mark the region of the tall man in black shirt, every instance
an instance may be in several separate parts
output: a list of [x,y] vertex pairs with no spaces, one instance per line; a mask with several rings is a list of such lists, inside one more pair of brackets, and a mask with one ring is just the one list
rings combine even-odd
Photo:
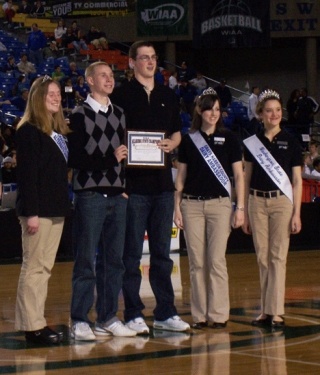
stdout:
[[[123,286],[125,306],[124,316],[127,326],[138,333],[149,333],[149,328],[145,323],[142,311],[145,307],[139,295],[141,281],[140,262],[142,255],[145,229],[148,233],[150,256],[150,265],[149,280],[156,299],[156,306],[154,310],[154,328],[176,331],[184,331],[190,328],[188,323],[181,320],[174,305],[174,293],[171,280],[171,275],[173,263],[169,257],[174,203],[174,188],[171,171],[171,164],[168,159],[165,169],[147,168],[127,169],[126,173],[127,185],[126,191],[129,196],[127,215],[127,225],[124,255],[125,272]],[[113,102],[124,109],[126,118],[127,129],[150,131],[165,131],[167,137],[159,143],[159,148],[165,152],[166,156],[179,145],[181,138],[180,130],[181,124],[177,99],[173,91],[165,86],[156,84],[154,78],[157,62],[156,52],[152,44],[144,41],[139,41],[132,45],[129,52],[129,62],[134,71],[135,78],[126,85],[115,90],[112,96]]]

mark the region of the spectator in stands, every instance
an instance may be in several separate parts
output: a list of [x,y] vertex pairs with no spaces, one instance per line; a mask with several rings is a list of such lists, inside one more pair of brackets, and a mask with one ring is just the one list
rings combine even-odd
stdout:
[[60,87],[58,83],[53,81],[49,76],[37,78],[33,83],[29,93],[32,98],[28,102],[26,111],[19,124],[16,136],[17,144],[17,180],[18,188],[16,208],[22,231],[23,260],[18,284],[16,305],[15,328],[20,331],[24,331],[26,340],[30,342],[47,345],[58,344],[60,340],[58,333],[49,328],[44,315],[45,303],[47,296],[48,282],[55,259],[63,229],[65,215],[69,214],[70,208],[68,190],[68,170],[67,166],[68,154],[67,146],[63,135],[68,131],[62,112]]
[[[4,137],[1,135],[1,131],[0,134],[0,163],[1,165],[4,158],[5,153],[7,152],[9,148],[8,147],[6,144]],[[0,189],[0,195],[1,197],[1,193],[2,189]]]
[[50,42],[49,40],[49,45],[46,46],[43,50],[43,55],[44,59],[47,59],[51,57],[54,58],[54,59],[59,57],[59,50],[57,46],[57,44],[55,40],[51,40]]
[[60,19],[57,24],[57,26],[54,31],[54,35],[56,43],[59,48],[62,47],[62,39],[65,34],[66,34],[67,30],[67,28],[64,23],[64,20]]
[[8,27],[9,28],[13,28],[13,23],[12,19],[14,16],[16,12],[15,13],[15,9],[13,5],[13,1],[12,0],[8,0],[3,4],[2,8],[4,12],[5,17]]
[[[194,322],[193,328],[198,329],[208,326],[208,322],[212,322],[212,327],[218,329],[225,328],[229,319],[230,309],[227,265],[225,257],[228,239],[231,231],[231,227],[238,228],[244,223],[244,184],[241,146],[236,136],[230,131],[224,129],[220,101],[215,91],[210,87],[197,98],[190,133],[184,136],[179,147],[179,156],[178,173],[176,181],[175,204],[175,215],[174,220],[178,228],[184,230],[187,246],[190,265],[191,293],[191,311]],[[237,205],[233,211],[231,195],[231,183],[229,178],[233,174],[237,196]],[[206,147],[210,152],[200,151]]]
[[203,90],[207,88],[207,83],[205,79],[200,71],[197,71],[196,76],[196,77],[190,80],[189,83],[194,86],[197,90],[197,94],[200,95],[203,91]]
[[100,49],[107,50],[108,48],[108,44],[105,33],[101,31],[96,27],[95,26],[91,26],[90,29],[87,34],[86,37],[87,42],[93,45],[97,50]]
[[32,26],[32,30],[30,34],[29,33],[28,41],[29,57],[31,62],[37,66],[39,66],[43,61],[43,49],[47,44],[47,40],[44,34],[38,27],[37,23],[33,23]]
[[78,68],[77,63],[73,61],[69,63],[69,68],[66,74],[67,76],[71,78],[73,83],[77,83],[76,82],[78,78],[78,77],[82,75],[82,72]]
[[3,68],[3,71],[6,72],[11,72],[18,71],[18,68],[16,64],[14,56],[10,55],[7,59],[7,63],[6,64]]
[[33,63],[29,62],[28,59],[28,55],[25,53],[24,52],[21,56],[20,62],[17,65],[19,71],[27,77],[31,74],[36,73],[36,69]]
[[71,27],[71,34],[72,32],[73,39],[72,43],[76,51],[79,53],[81,49],[84,50],[88,50],[88,47],[85,41],[80,28],[78,26],[77,21],[73,21]]
[[184,135],[184,134],[189,132],[191,125],[192,118],[190,114],[187,111],[185,106],[183,102],[180,102],[180,116],[182,124],[181,134]]
[[251,90],[251,94],[248,101],[248,111],[247,109],[248,117],[250,122],[249,126],[249,130],[248,128],[250,134],[255,134],[261,130],[262,126],[259,116],[256,112],[256,108],[258,101],[258,96],[260,92],[260,90],[258,86],[253,86]]
[[311,173],[313,170],[313,162],[316,158],[320,157],[319,153],[318,148],[319,143],[315,140],[311,140],[308,145],[308,153],[306,153],[304,161],[305,168],[304,166],[304,172],[307,174],[311,174]]
[[124,74],[124,78],[121,82],[121,86],[124,85],[125,85],[131,81],[134,77],[134,70],[130,68],[131,69],[127,69]]
[[6,126],[2,127],[1,132],[6,144],[7,148],[3,154],[5,156],[9,156],[9,154],[15,147],[15,129],[12,127],[14,126],[4,125]]
[[52,79],[56,81],[60,81],[64,79],[65,75],[65,74],[62,70],[60,65],[55,65],[54,70],[51,75]]
[[286,108],[288,117],[287,120],[289,125],[295,125],[297,122],[296,116],[297,106],[298,100],[300,96],[300,90],[298,89],[294,89],[291,93],[289,98],[287,102]]
[[2,180],[2,184],[7,184],[16,183],[17,181],[16,172],[16,168],[13,167],[13,161],[12,157],[8,156],[3,159],[1,170]]
[[187,62],[185,61],[184,60],[181,64],[181,66],[178,70],[178,82],[187,81],[189,81],[196,77],[196,74],[193,68],[189,67]]
[[170,73],[170,75],[168,83],[169,88],[170,88],[174,90],[176,90],[178,84],[178,80],[177,79],[178,75],[177,71],[173,70]]
[[313,169],[311,173],[311,175],[315,177],[319,177],[320,179],[320,157],[316,157],[313,161]]
[[193,115],[194,105],[194,101],[197,95],[197,89],[187,81],[186,80],[182,80],[176,91],[176,92],[178,96],[183,102],[185,106],[186,110],[190,115],[191,116]]
[[300,96],[297,102],[296,118],[298,127],[299,134],[310,134],[310,127],[314,121],[314,115],[318,112],[319,108],[319,104],[313,97],[309,96],[306,88],[302,88],[300,91]]
[[165,79],[162,73],[161,72],[162,67],[161,69],[158,65],[155,72],[155,74],[154,79],[155,77],[155,82],[157,82],[159,84],[164,85],[165,81]]
[[31,14],[30,13],[32,9],[31,5],[29,4],[27,0],[21,0],[21,4],[20,2],[17,12],[18,13],[27,14]]
[[[69,49],[69,44],[72,44],[75,38],[72,32],[72,30],[71,26],[68,26],[66,30],[66,33],[62,35],[62,39],[61,44],[63,48],[65,48]],[[74,48],[73,45],[72,47]]]
[[227,82],[226,79],[222,78],[220,79],[220,83],[214,88],[217,93],[219,97],[221,102],[222,110],[223,110],[230,106],[230,105],[232,101],[232,97],[230,89],[226,85]]
[[30,14],[34,17],[43,17],[45,15],[45,11],[44,6],[43,6],[41,1],[36,1],[36,2],[31,10]]
[[12,159],[12,168],[16,168],[17,164],[16,155],[16,149],[12,149],[8,156],[10,156]]
[[77,81],[75,87],[75,96],[76,102],[77,104],[81,104],[87,97],[90,92],[90,88],[89,87],[85,82],[85,80],[83,76],[79,76],[77,79]]
[[29,96],[29,89],[27,88],[23,88],[20,93],[19,96],[16,97],[11,99],[10,102],[17,107],[19,111],[24,112],[26,108],[27,101]]
[[16,96],[21,94],[21,90],[29,87],[29,84],[27,80],[25,75],[23,74],[18,77],[17,81],[12,90],[12,96]]

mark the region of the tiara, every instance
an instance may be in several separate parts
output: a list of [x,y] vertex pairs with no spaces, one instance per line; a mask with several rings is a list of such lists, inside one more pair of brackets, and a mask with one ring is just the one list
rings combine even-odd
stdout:
[[208,87],[210,88],[204,90],[200,96],[201,97],[205,96],[206,95],[217,95],[217,93],[212,87]]
[[268,89],[268,90],[263,91],[259,96],[258,101],[261,102],[267,99],[275,98],[279,100],[280,100],[280,95],[276,91]]
[[48,76],[50,75],[45,75],[43,78],[41,83],[45,83],[46,81],[51,80],[52,82],[52,77]]

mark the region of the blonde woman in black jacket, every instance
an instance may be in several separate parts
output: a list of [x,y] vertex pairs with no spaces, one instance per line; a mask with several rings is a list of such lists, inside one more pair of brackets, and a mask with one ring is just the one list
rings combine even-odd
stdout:
[[62,111],[60,85],[49,77],[45,76],[36,79],[31,88],[25,113],[18,125],[16,137],[17,151],[17,175],[18,191],[16,208],[22,231],[23,260],[19,280],[17,294],[15,325],[16,329],[24,332],[27,341],[45,344],[59,344],[59,335],[48,327],[44,314],[48,283],[54,263],[69,205],[68,198],[67,162],[68,156],[68,149],[63,135],[67,130]]

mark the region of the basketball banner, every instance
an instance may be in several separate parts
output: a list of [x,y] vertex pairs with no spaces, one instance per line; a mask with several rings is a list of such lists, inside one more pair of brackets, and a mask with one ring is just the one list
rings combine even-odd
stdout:
[[194,3],[194,48],[228,48],[251,47],[265,47],[270,45],[270,17],[269,12],[270,4],[269,0],[262,1],[250,0],[199,0]]

